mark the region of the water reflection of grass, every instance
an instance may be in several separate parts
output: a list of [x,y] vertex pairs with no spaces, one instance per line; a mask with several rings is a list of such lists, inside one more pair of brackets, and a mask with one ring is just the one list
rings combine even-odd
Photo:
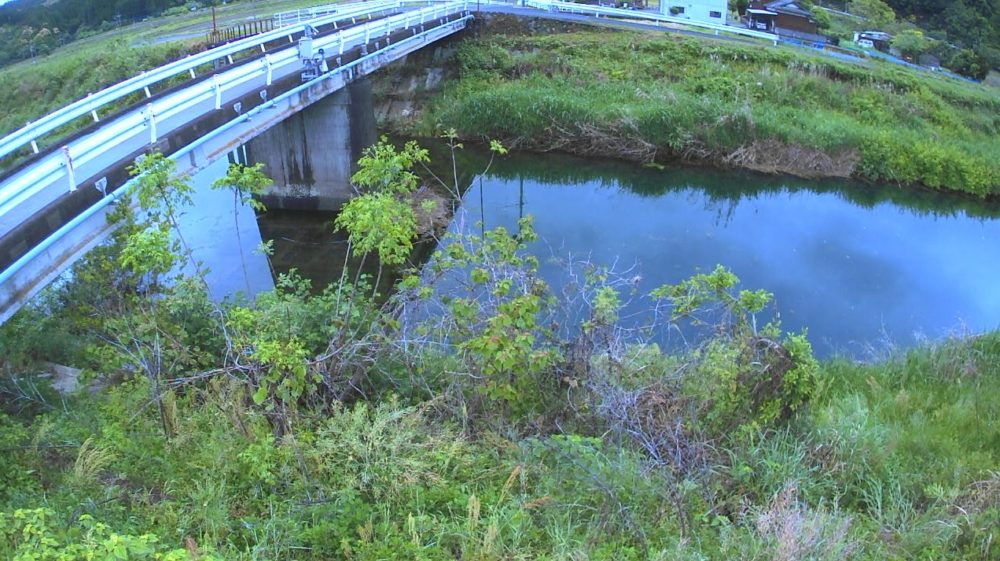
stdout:
[[[891,186],[866,184],[845,180],[813,180],[748,172],[726,171],[706,167],[676,166],[660,169],[645,167],[635,163],[596,158],[584,158],[555,153],[538,154],[518,152],[495,161],[488,174],[507,180],[521,178],[557,185],[570,185],[596,182],[603,187],[624,189],[642,196],[657,197],[670,192],[694,189],[704,192],[709,203],[731,204],[761,196],[802,191],[835,195],[860,207],[871,208],[884,204],[891,204],[919,215],[947,217],[964,215],[972,218],[992,219],[1000,217],[1000,205],[977,199],[923,189],[905,189]],[[468,146],[457,154],[464,170],[482,169],[489,156],[482,148]],[[434,142],[425,142],[442,157],[444,147],[433,148]],[[470,176],[464,179],[466,185],[472,180]]]

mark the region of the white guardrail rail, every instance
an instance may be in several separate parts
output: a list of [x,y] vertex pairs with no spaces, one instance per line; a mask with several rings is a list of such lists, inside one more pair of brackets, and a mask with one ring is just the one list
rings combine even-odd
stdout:
[[[31,145],[34,152],[38,152],[36,141],[45,135],[78,118],[90,114],[98,121],[97,111],[106,105],[133,93],[144,90],[150,86],[185,72],[190,73],[194,79],[194,68],[251,48],[261,48],[264,43],[279,40],[295,32],[286,27],[249,37],[169,63],[114,85],[77,101],[24,126],[0,140],[0,159],[27,145]],[[377,0],[366,2],[340,4],[336,12],[328,12],[326,16],[309,22],[314,27],[328,24],[348,18],[358,18],[389,10],[400,9],[403,3],[399,0]]]
[[717,33],[729,33],[763,39],[770,41],[776,45],[779,39],[777,35],[757,31],[741,27],[723,25],[664,15],[653,11],[625,9],[607,7],[554,0],[523,0],[524,6],[542,10],[608,17],[637,20],[647,20],[657,23],[668,23],[703,29],[713,30]]
[[[16,173],[0,185],[0,237],[24,219],[77,187],[75,177],[87,175],[86,169],[102,169],[100,163],[109,153],[134,151],[135,145],[124,146],[136,142],[137,132],[143,135],[137,140],[151,144],[201,115],[188,114],[189,110],[212,103],[217,111],[227,102],[225,93],[235,91],[234,95],[244,94],[258,84],[268,86],[273,82],[299,73],[301,69],[297,48],[290,47],[270,53],[257,61],[231,67],[189,87],[153,100],[142,109],[136,109],[111,121],[96,131],[69,143],[61,153],[51,153],[29,167]],[[314,49],[324,48],[330,57],[343,54],[345,50],[369,42],[398,29],[405,29],[467,10],[467,1],[436,4],[375,20],[328,35],[314,39]]]

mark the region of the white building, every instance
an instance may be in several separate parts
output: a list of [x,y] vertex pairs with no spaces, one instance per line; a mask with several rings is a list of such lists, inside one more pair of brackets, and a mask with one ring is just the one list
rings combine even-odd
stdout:
[[726,24],[728,11],[728,0],[661,0],[660,4],[661,14],[706,23]]

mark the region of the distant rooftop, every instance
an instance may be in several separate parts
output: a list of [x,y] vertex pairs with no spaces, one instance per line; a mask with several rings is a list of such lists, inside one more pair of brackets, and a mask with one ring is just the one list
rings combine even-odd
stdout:
[[802,8],[798,3],[798,0],[777,0],[765,4],[765,8],[768,10],[811,18],[812,16],[811,12]]
[[863,31],[859,33],[860,38],[861,37],[883,41],[888,41],[892,39],[892,35],[886,32],[878,31]]

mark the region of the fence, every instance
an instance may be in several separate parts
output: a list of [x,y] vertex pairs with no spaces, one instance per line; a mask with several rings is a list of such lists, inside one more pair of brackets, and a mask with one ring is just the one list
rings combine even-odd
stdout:
[[247,22],[210,31],[207,37],[207,43],[211,46],[215,46],[223,43],[230,42],[267,32],[272,31],[276,26],[273,19],[255,19]]

